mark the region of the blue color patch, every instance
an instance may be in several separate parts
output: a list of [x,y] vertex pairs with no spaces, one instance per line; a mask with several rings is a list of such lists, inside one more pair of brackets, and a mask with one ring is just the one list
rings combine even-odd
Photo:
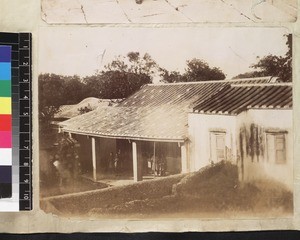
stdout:
[[11,46],[0,46],[0,62],[11,62]]
[[0,81],[3,80],[11,80],[11,63],[1,62],[0,63]]

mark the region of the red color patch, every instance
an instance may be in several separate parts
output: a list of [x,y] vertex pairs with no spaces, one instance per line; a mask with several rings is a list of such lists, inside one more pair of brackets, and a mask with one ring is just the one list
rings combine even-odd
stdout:
[[12,116],[10,115],[0,115],[0,131],[11,131],[12,127]]

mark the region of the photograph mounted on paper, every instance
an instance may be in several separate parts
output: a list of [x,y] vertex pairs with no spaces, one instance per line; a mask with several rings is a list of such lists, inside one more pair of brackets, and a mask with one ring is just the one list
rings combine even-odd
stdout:
[[57,27],[40,29],[39,79],[39,126],[40,206],[46,212],[61,216],[91,218],[221,218],[260,218],[293,216],[293,130],[292,39],[292,35],[284,28],[144,28],[87,28]]
[[104,23],[185,23],[208,22],[241,22],[245,23],[260,22],[296,22],[298,7],[297,0],[87,0],[42,0],[41,11],[41,16],[42,20],[49,24],[62,23],[81,23],[85,24]]

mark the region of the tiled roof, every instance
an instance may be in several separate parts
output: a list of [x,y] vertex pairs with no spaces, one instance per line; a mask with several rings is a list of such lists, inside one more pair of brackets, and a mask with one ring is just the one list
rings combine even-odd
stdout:
[[93,111],[73,118],[63,122],[60,124],[65,131],[80,134],[117,138],[165,141],[183,141],[187,138],[188,132],[187,128],[188,118],[187,119],[190,108],[202,102],[221,89],[233,83],[238,84],[251,83],[255,84],[264,83],[268,83],[274,79],[268,77],[261,78],[221,81],[209,81],[193,83],[153,84],[143,86],[139,91],[113,107],[100,107]]
[[141,139],[145,140],[150,139],[158,139],[162,141],[182,141],[186,138],[187,126],[187,114],[182,114],[181,110],[177,108],[170,108],[167,106],[162,106],[158,108],[146,107],[137,108],[127,107],[103,107],[79,116],[73,118],[63,122],[59,125],[63,126],[65,131],[89,135],[93,135],[105,137],[136,139]]
[[261,83],[268,83],[272,81],[276,80],[276,78],[268,77],[263,77],[259,78],[252,78],[231,80],[217,81],[209,81],[195,82],[181,83],[159,84],[152,84],[144,85],[141,89],[131,96],[120,103],[118,106],[127,107],[143,107],[147,106],[156,107],[163,105],[177,105],[182,108],[182,107],[187,108],[199,103],[206,99],[213,94],[219,89],[224,86],[233,83],[239,84],[248,83],[258,84]]
[[69,119],[74,117],[80,115],[79,109],[87,107],[91,109],[91,110],[95,110],[98,107],[111,105],[115,101],[108,99],[100,99],[92,97],[90,97],[81,101],[80,103],[72,105],[64,105],[60,107],[59,111],[54,117],[58,119]]
[[292,99],[292,84],[262,84],[256,85],[246,84],[241,85],[231,84],[233,85],[228,85],[221,89],[209,98],[193,108],[194,112],[197,112],[211,114],[221,114],[236,115],[247,109],[252,108],[275,109],[291,109],[293,104]]

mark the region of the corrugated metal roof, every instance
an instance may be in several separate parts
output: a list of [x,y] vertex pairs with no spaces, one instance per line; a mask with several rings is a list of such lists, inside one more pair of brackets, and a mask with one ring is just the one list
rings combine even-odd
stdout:
[[272,81],[272,77],[263,77],[265,78],[243,79],[220,81],[210,81],[189,83],[155,84],[149,84],[144,86],[137,92],[118,104],[114,107],[102,107],[88,113],[75,117],[60,124],[66,131],[81,134],[106,137],[135,139],[165,141],[183,141],[187,138],[188,132],[187,126],[188,120],[187,116],[190,108],[202,102],[226,86],[230,86],[231,83],[239,84],[250,83],[256,84],[263,83],[268,83]]
[[228,85],[218,91],[213,95],[209,98],[193,108],[194,111],[197,112],[211,114],[221,114],[236,115],[247,109],[252,108],[261,108],[268,109],[266,108],[277,109],[291,109],[293,104],[292,99],[292,84],[266,84],[252,85],[248,84],[244,85],[240,85],[232,84],[233,85]]

